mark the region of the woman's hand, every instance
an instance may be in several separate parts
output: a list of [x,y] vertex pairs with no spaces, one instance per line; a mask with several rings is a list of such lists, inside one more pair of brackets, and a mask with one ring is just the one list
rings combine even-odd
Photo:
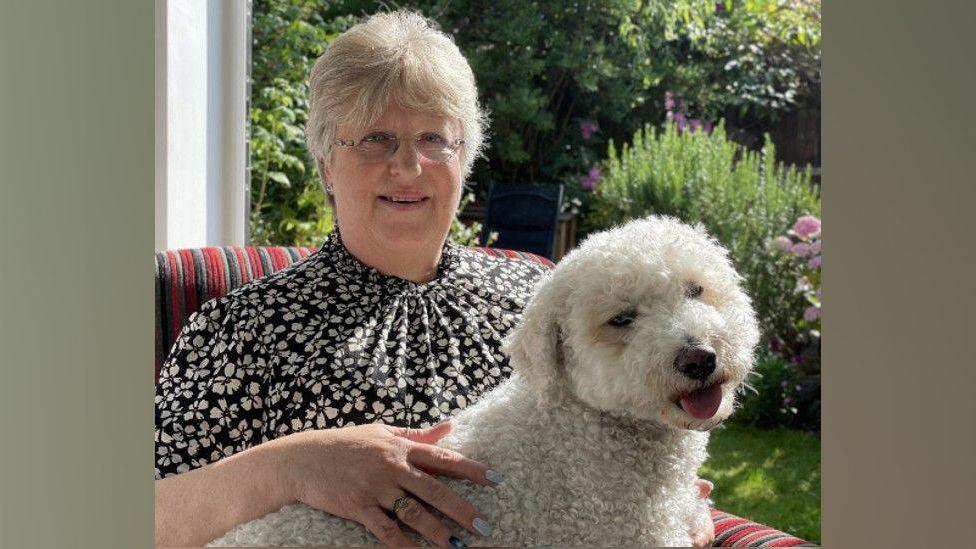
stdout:
[[475,534],[486,535],[491,532],[487,522],[476,508],[431,475],[441,475],[467,479],[487,487],[494,484],[486,478],[487,467],[452,451],[432,445],[450,431],[451,424],[446,422],[424,430],[409,430],[376,424],[296,433],[280,439],[283,443],[287,440],[286,477],[296,500],[329,513],[361,523],[385,545],[413,545],[390,514],[397,500],[406,496],[397,507],[395,517],[436,545],[457,547],[460,541],[427,507],[434,508]]
[[[711,545],[715,539],[714,523],[709,515],[708,519],[701,524],[694,526],[691,533],[693,547],[706,547]],[[702,479],[698,479],[695,483],[698,493],[700,499],[707,500],[714,486],[710,481]]]

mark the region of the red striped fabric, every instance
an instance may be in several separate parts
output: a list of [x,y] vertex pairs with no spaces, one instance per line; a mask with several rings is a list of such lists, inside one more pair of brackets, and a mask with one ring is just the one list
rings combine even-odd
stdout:
[[804,540],[780,531],[718,510],[712,509],[712,515],[716,537],[713,546],[720,547],[783,547],[810,546],[814,545]]

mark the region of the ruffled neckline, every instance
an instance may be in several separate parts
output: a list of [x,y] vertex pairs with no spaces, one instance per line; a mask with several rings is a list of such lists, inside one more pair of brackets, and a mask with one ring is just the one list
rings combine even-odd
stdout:
[[457,270],[459,259],[458,245],[450,242],[445,242],[434,278],[424,283],[419,283],[393,275],[384,274],[375,268],[364,263],[348,251],[342,240],[338,227],[328,237],[316,254],[337,271],[359,281],[368,286],[396,293],[407,292],[440,286],[451,278]]

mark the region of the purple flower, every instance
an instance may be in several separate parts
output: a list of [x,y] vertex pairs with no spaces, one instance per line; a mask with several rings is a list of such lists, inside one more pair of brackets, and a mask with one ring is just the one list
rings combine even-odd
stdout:
[[581,177],[580,182],[582,188],[586,190],[594,190],[601,177],[601,172],[599,167],[593,167],[587,174]]
[[781,346],[781,341],[775,336],[770,339],[769,344],[770,348],[773,352],[777,352],[780,350]]
[[579,126],[584,140],[589,140],[596,133],[600,132],[599,126],[597,122],[593,120],[588,119],[580,120]]
[[791,249],[792,253],[796,254],[802,257],[808,255],[810,251],[810,247],[809,244],[803,242],[799,242],[793,245]]
[[815,306],[810,306],[805,309],[803,317],[805,321],[811,322],[820,318],[821,314],[820,308]]
[[799,218],[794,225],[793,230],[800,238],[806,238],[820,233],[821,229],[821,220],[815,216],[806,215]]
[[812,269],[820,268],[821,264],[821,256],[817,255],[809,259],[807,266]]
[[793,398],[788,396],[783,399],[783,404],[788,406],[789,405],[793,402]]
[[793,242],[789,237],[783,236],[779,236],[774,239],[773,243],[776,249],[783,253],[787,253],[791,251],[793,246]]
[[675,113],[673,118],[675,123],[677,127],[678,132],[680,133],[684,130],[686,123],[686,118],[684,114],[679,112],[680,113]]
[[694,132],[702,127],[702,120],[697,118],[689,120],[688,125],[690,132]]
[[670,91],[666,91],[665,94],[664,106],[666,111],[673,111],[675,107],[674,94]]
[[810,252],[813,254],[820,254],[822,245],[821,242],[823,241],[819,239],[815,241],[810,245]]
[[795,392],[797,392],[801,391],[802,388],[801,385],[797,384],[794,389],[795,389]]
[[705,132],[709,135],[711,135],[713,129],[713,125],[712,122],[705,122],[703,128]]

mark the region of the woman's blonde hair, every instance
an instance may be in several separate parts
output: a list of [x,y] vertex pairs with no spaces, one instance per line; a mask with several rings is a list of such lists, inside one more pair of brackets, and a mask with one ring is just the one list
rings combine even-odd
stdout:
[[399,10],[394,12],[377,14],[354,26],[335,39],[317,60],[311,72],[306,140],[309,151],[315,159],[327,163],[331,154],[337,126],[343,122],[365,127],[374,122],[390,104],[459,121],[464,143],[459,152],[462,182],[467,179],[474,161],[482,153],[488,117],[479,106],[474,75],[466,59],[450,37],[436,28],[436,23],[415,12]]

